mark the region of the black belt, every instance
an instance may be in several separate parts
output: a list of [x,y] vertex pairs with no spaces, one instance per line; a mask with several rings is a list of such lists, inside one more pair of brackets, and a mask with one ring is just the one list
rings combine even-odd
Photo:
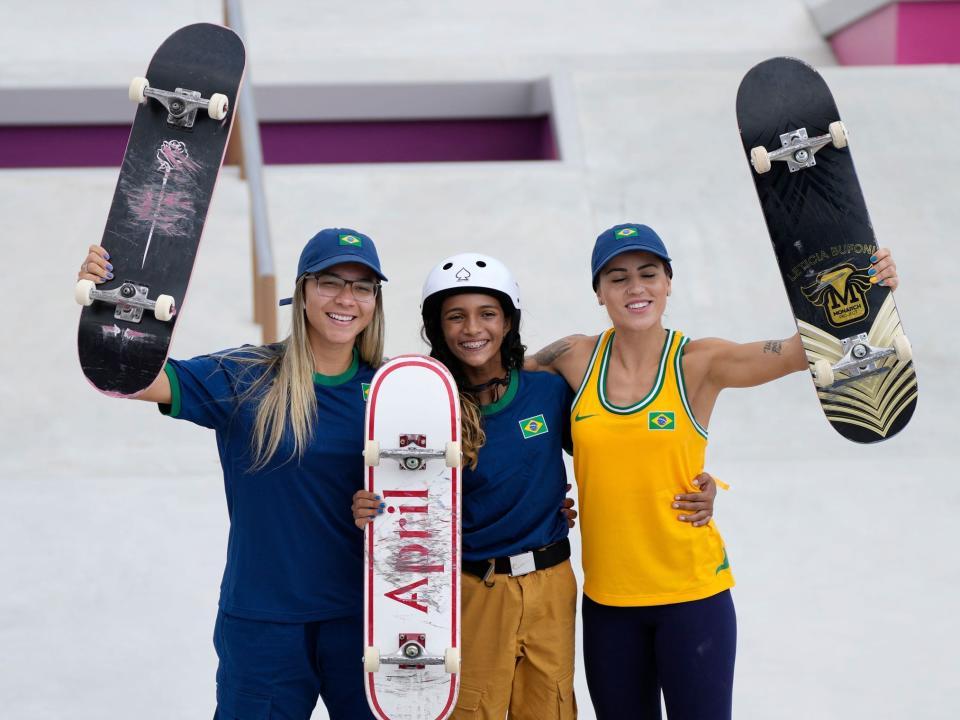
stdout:
[[493,572],[497,574],[505,574],[517,576],[531,572],[552,567],[570,558],[570,546],[568,538],[564,539],[540,549],[527,552],[512,556],[483,561],[461,561],[462,570],[485,580],[493,565]]

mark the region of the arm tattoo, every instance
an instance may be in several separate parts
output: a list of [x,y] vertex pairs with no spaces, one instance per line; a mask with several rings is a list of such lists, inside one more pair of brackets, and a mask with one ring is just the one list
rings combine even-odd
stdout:
[[782,341],[769,341],[764,344],[763,351],[765,353],[770,353],[781,354],[782,348]]
[[561,356],[568,351],[571,347],[570,343],[564,339],[561,339],[540,350],[533,356],[535,361],[541,366],[550,366]]

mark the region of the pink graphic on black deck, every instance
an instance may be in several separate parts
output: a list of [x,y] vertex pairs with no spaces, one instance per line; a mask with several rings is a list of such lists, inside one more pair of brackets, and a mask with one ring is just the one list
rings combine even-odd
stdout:
[[163,174],[160,187],[140,187],[127,190],[127,204],[134,218],[141,223],[150,222],[150,229],[146,240],[141,267],[145,266],[153,236],[157,231],[168,237],[189,236],[196,218],[196,175],[202,167],[191,158],[186,144],[178,140],[164,140],[156,153],[157,171]]

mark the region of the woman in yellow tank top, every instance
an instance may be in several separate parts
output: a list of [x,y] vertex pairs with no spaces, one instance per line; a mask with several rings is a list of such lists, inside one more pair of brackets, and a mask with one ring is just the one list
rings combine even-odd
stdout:
[[[626,224],[607,229],[597,238],[592,259],[593,289],[614,326],[597,337],[569,336],[537,353],[527,367],[560,373],[577,392],[571,410],[575,475],[578,482],[584,578],[583,629],[586,676],[597,718],[660,718],[661,692],[671,720],[720,720],[730,718],[737,621],[729,591],[734,583],[724,543],[712,520],[705,529],[677,523],[669,501],[695,489],[689,482],[703,470],[709,421],[718,395],[724,388],[756,386],[808,368],[799,335],[786,340],[740,344],[716,338],[689,340],[680,331],[663,328],[662,319],[672,287],[673,269],[665,246],[654,231],[645,225]],[[899,281],[889,251],[883,249],[872,258],[874,281],[895,289]],[[625,507],[631,508],[629,520],[616,522]]]

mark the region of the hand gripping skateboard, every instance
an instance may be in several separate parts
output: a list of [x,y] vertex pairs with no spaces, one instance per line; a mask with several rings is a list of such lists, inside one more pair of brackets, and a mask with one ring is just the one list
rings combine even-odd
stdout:
[[832,426],[845,438],[866,444],[891,437],[905,426],[914,412],[918,392],[911,347],[903,331],[891,290],[870,281],[870,258],[878,247],[847,143],[847,133],[827,84],[812,67],[796,59],[780,57],[761,62],[747,73],[739,87],[736,104],[738,125],[769,234],[823,410]]
[[453,711],[458,693],[460,658],[460,558],[461,536],[460,505],[460,421],[459,398],[454,380],[443,365],[427,356],[400,356],[385,363],[371,380],[366,411],[365,438],[366,489],[379,495],[387,508],[365,531],[364,657],[365,687],[370,708],[379,720],[443,720]]
[[129,87],[130,100],[139,103],[101,243],[109,252],[115,278],[99,285],[83,279],[75,287],[75,298],[83,307],[78,330],[78,349],[81,366],[89,382],[107,395],[134,396],[149,386],[162,370],[188,286],[209,203],[226,148],[245,64],[244,46],[233,30],[202,22],[179,29],[164,41],[154,54],[144,78],[134,78]]

